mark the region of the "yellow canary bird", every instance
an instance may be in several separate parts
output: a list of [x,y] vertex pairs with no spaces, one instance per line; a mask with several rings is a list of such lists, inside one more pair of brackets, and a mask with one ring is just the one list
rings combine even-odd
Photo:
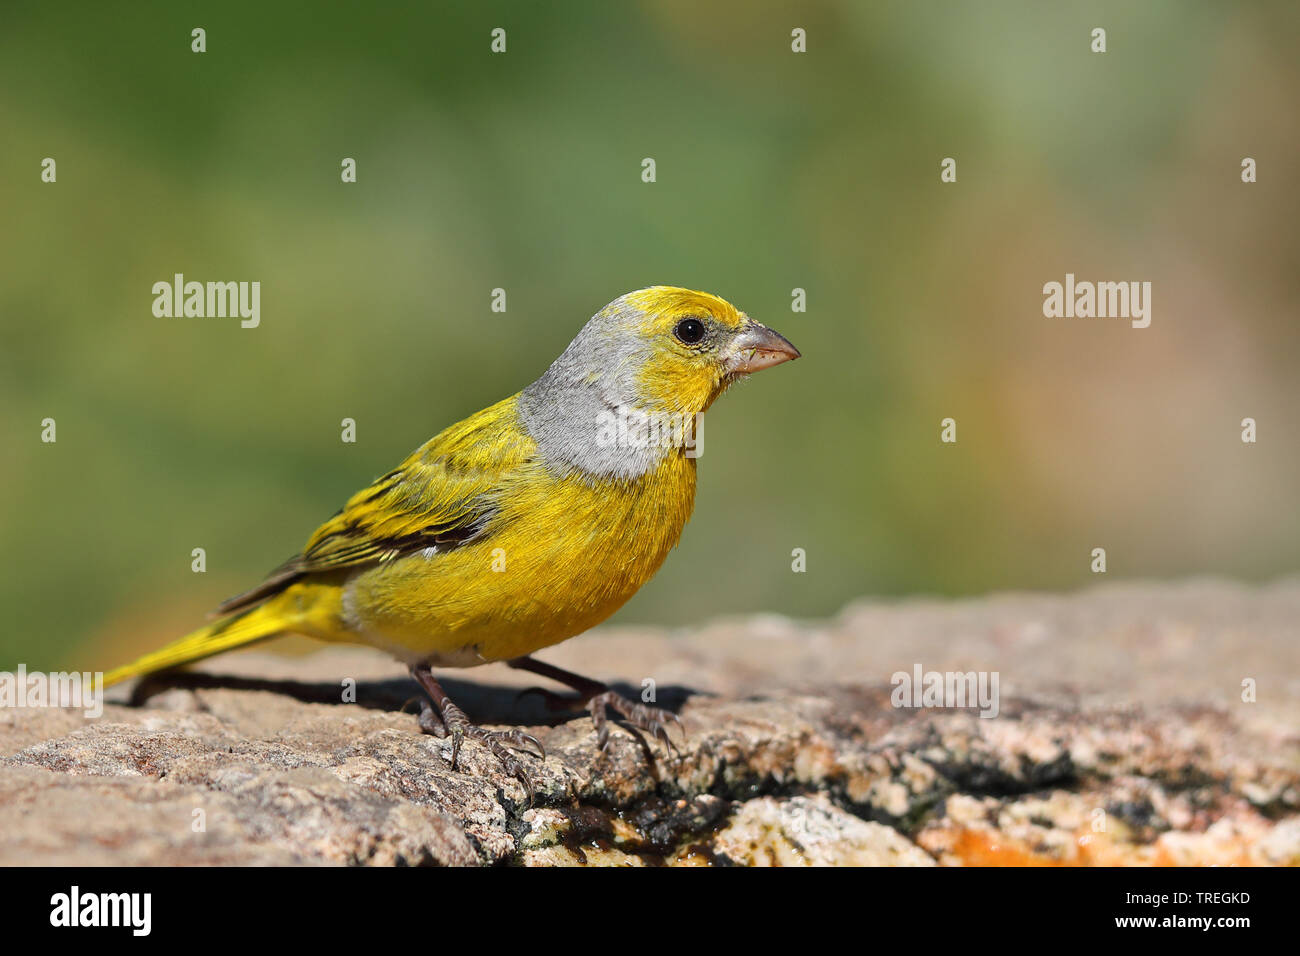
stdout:
[[536,739],[519,731],[485,731],[471,723],[437,683],[430,668],[468,667],[501,660],[576,688],[598,730],[601,747],[607,743],[606,708],[667,742],[666,726],[676,715],[622,697],[599,684],[527,656],[578,634],[612,615],[658,570],[692,512],[696,484],[695,421],[740,376],[800,357],[792,343],[712,294],[671,287],[654,287],[622,295],[596,313],[543,375],[525,389],[444,430],[352,499],[312,535],[303,551],[279,567],[259,586],[220,605],[214,623],[104,676],[107,685],[287,633],[380,647],[406,663],[437,709],[426,706],[420,724],[427,732],[453,736],[453,767],[463,737],[480,740],[531,789],[520,765],[502,745],[542,749]]

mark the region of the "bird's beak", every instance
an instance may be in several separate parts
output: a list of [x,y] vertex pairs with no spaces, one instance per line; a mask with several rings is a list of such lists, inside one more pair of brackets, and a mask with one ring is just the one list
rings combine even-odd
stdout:
[[726,371],[730,374],[747,374],[801,357],[796,347],[777,332],[749,319],[741,328],[730,344],[725,361]]

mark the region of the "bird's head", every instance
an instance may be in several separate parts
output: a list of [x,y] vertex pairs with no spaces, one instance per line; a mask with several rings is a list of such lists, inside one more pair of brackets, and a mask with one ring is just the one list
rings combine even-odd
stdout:
[[558,456],[591,472],[631,471],[635,466],[625,461],[615,461],[613,452],[590,453],[591,435],[609,410],[650,414],[693,415],[705,411],[730,384],[744,375],[800,357],[798,350],[780,334],[752,320],[723,299],[708,293],[673,287],[657,286],[620,296],[594,315],[544,375],[522,392],[521,405],[529,431]]
[[723,299],[712,294],[673,287],[657,286],[623,295],[603,308],[589,321],[546,375],[554,385],[594,387],[611,407],[622,406],[648,411],[691,413],[702,412],[738,377],[800,357],[799,351],[780,334],[752,320]]
[[743,375],[800,357],[798,350],[779,333],[752,320],[725,300],[711,294],[671,287],[654,287],[622,297],[606,309],[633,310],[634,320],[620,332],[630,349],[643,355],[638,379],[639,396],[648,408],[687,412],[704,411],[728,385]]

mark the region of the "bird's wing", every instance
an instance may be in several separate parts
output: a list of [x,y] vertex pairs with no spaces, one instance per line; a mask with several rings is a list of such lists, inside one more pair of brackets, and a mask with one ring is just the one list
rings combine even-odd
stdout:
[[344,507],[315,531],[303,551],[272,572],[260,586],[223,602],[213,614],[224,615],[257,604],[304,576],[388,560],[428,548],[444,550],[488,533],[503,483],[535,451],[531,440],[520,427],[512,398],[461,421],[433,438],[396,468],[351,497]]

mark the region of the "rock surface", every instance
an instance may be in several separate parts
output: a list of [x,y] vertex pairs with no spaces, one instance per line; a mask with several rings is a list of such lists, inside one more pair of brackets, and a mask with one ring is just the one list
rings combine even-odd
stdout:
[[[630,697],[653,680],[659,705],[680,710],[689,734],[678,754],[617,727],[602,757],[589,718],[549,718],[536,696],[517,696],[536,679],[497,665],[449,674],[443,685],[471,716],[486,725],[521,724],[544,742],[548,759],[522,758],[536,789],[535,804],[482,746],[468,741],[453,772],[448,741],[420,734],[410,701],[417,691],[399,666],[366,649],[332,648],[298,659],[257,651],[214,658],[192,672],[155,681],[139,706],[127,706],[125,692],[96,719],[57,709],[0,709],[0,864],[718,865],[1151,864],[1300,864],[1300,580],[1256,589],[1214,581],[1105,587],[1070,596],[1009,595],[969,601],[863,602],[828,621],[807,623],[769,617],[718,622],[687,633],[609,627],[543,652],[543,660],[620,684]],[[894,707],[890,677],[919,665],[926,671],[997,671],[1001,683],[997,717],[981,718],[976,709]],[[1243,701],[1243,681],[1254,681],[1255,701]],[[354,681],[356,703],[342,702]]]

